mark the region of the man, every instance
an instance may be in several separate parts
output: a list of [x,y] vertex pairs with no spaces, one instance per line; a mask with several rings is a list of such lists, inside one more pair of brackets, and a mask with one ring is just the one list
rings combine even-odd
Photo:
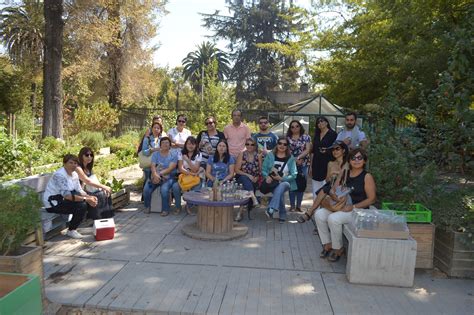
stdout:
[[197,137],[197,142],[202,156],[201,165],[205,170],[208,158],[214,154],[218,143],[220,139],[225,139],[224,133],[216,129],[217,122],[214,116],[209,116],[205,119],[205,123],[207,130],[200,131]]
[[253,139],[256,141],[258,148],[259,153],[262,153],[264,156],[276,146],[278,138],[274,133],[270,132],[268,117],[263,116],[258,119],[259,132],[252,135]]
[[357,121],[357,117],[356,113],[352,112],[345,115],[345,128],[339,132],[336,140],[343,141],[351,150],[360,147],[366,149],[368,145],[368,140],[366,137],[365,133],[360,130],[356,123]]
[[224,134],[227,140],[230,154],[236,159],[240,152],[244,151],[246,139],[250,138],[251,136],[250,128],[242,122],[242,114],[241,110],[236,109],[232,111],[232,124],[227,125],[224,129]]
[[[71,154],[66,154],[63,159],[63,166],[59,170],[55,172],[49,181],[43,196],[43,203],[47,212],[63,214],[72,214],[72,219],[69,223],[69,227],[66,235],[72,238],[79,239],[83,237],[76,229],[83,219],[89,206],[96,208],[98,200],[95,196],[89,196],[81,187],[78,175],[75,171],[78,165],[79,161],[77,157]],[[92,219],[99,219],[98,217]]]
[[172,128],[168,131],[168,136],[171,140],[172,153],[177,154],[184,146],[184,144],[186,140],[190,135],[191,137],[191,131],[185,128],[187,120],[186,116],[182,114],[179,114],[176,120],[176,127]]

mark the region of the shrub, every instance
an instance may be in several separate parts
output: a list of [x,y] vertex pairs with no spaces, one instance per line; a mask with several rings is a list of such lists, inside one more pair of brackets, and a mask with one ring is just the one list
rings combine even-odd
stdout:
[[[102,133],[100,132],[85,131],[80,133],[82,134],[78,135],[80,136],[82,145],[90,147],[94,152],[98,152],[101,147],[103,146],[104,142],[104,137]],[[79,151],[75,153],[76,155]]]
[[119,112],[111,107],[108,103],[104,102],[96,103],[88,106],[86,105],[80,105],[75,112],[75,118],[71,132],[71,134],[75,134],[79,131],[81,132],[85,131],[89,131],[100,132],[106,135],[110,134],[114,129],[119,122]]
[[43,151],[56,152],[62,152],[65,147],[65,143],[63,140],[57,139],[51,136],[50,136],[43,138],[40,143],[40,147]]
[[4,178],[7,175],[11,177],[16,173],[27,174],[35,160],[39,159],[39,153],[34,142],[27,139],[15,139],[8,135],[2,126],[0,129],[0,178]]
[[39,209],[41,204],[35,191],[30,188],[13,185],[8,187],[0,187],[0,200],[2,200],[0,207],[0,254],[5,255],[15,252],[23,243],[26,239],[29,233],[39,224],[40,220]]
[[139,134],[136,132],[127,132],[127,133],[117,138],[112,138],[107,141],[107,146],[111,148],[110,149],[111,153],[115,153],[119,151],[136,151],[136,147],[138,146],[139,140],[136,140],[139,138]]

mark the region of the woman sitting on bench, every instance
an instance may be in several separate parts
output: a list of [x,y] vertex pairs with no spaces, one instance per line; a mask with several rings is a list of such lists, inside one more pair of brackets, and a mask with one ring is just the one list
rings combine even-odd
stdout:
[[349,153],[350,170],[346,182],[346,189],[350,190],[350,196],[341,196],[343,193],[338,196],[332,192],[338,190],[331,190],[331,194],[322,201],[322,207],[316,211],[315,217],[318,230],[323,247],[320,257],[325,259],[327,256],[329,261],[334,262],[338,261],[344,252],[342,241],[342,225],[350,222],[351,218],[351,213],[354,208],[367,208],[376,201],[376,188],[373,176],[366,172],[365,168],[368,158],[365,150],[358,148]]

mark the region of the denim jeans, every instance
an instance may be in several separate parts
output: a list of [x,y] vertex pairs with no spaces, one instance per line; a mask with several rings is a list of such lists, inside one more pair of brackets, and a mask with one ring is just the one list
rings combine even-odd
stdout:
[[151,206],[151,196],[154,190],[159,186],[162,198],[162,211],[170,212],[170,192],[172,189],[175,200],[175,204],[177,208],[181,208],[181,190],[178,184],[175,188],[174,184],[177,181],[173,178],[170,178],[160,184],[154,184],[149,180],[145,185],[143,194],[144,196],[144,204],[147,209]]
[[250,191],[255,192],[257,184],[252,182],[247,176],[243,175],[237,175],[236,178],[238,183],[243,185],[243,189],[247,191]]
[[[304,192],[301,192],[293,191],[289,193],[290,204],[291,208],[301,208]],[[301,171],[303,174],[305,178],[305,180],[307,180],[308,170],[308,165],[303,166],[299,167],[298,166],[298,171]]]
[[279,211],[279,218],[282,219],[286,219],[285,197],[285,192],[290,190],[290,183],[288,182],[280,182],[280,184],[274,189],[272,198],[271,199],[269,203],[269,207],[275,209]]

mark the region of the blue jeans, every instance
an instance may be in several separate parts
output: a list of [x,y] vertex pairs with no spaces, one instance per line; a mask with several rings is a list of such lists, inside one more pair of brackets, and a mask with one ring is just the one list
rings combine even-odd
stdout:
[[285,192],[290,190],[290,183],[288,182],[280,182],[280,184],[274,189],[272,198],[271,199],[269,205],[269,207],[275,209],[279,211],[279,218],[282,219],[286,219],[285,197]]
[[[290,205],[292,209],[297,208],[301,208],[304,192],[300,192],[292,191],[293,192],[289,192]],[[298,168],[299,173],[301,171],[303,174],[306,180],[307,180],[308,170],[308,165],[303,166],[299,167]]]
[[144,196],[144,204],[147,209],[151,206],[151,196],[154,190],[158,187],[160,187],[161,197],[162,195],[162,211],[169,212],[170,210],[170,191],[172,189],[175,200],[175,204],[177,208],[181,208],[181,190],[179,185],[173,186],[176,181],[174,178],[170,178],[160,184],[154,184],[149,180],[145,185],[143,194]]
[[255,192],[257,184],[252,182],[247,176],[243,175],[237,175],[236,178],[238,183],[243,185],[243,189],[247,191],[250,191]]

